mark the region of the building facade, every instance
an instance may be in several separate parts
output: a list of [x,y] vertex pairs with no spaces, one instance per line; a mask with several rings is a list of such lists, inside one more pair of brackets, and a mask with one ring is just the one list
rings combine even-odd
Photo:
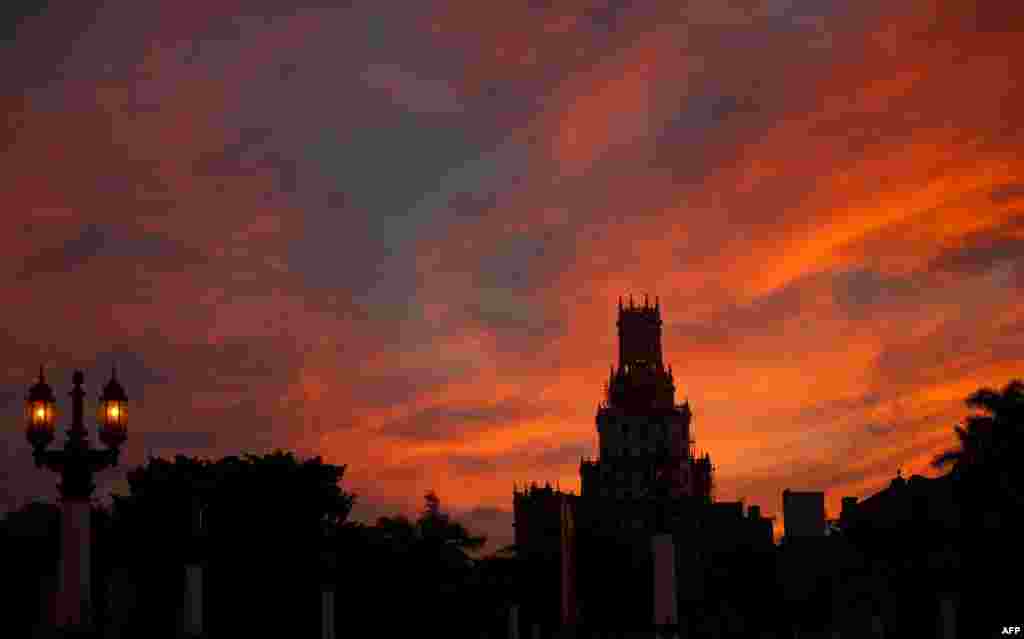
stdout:
[[786,488],[783,493],[783,515],[785,526],[785,533],[787,538],[813,538],[825,536],[826,522],[824,500],[824,492],[818,491],[794,491]]

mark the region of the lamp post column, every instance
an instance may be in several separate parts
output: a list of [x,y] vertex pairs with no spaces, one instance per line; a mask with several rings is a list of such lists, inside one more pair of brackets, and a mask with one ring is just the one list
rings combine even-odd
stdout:
[[92,626],[91,603],[91,571],[90,538],[91,534],[90,517],[90,500],[77,498],[63,498],[62,503],[62,547],[64,591],[61,596],[62,600],[60,625],[87,626]]
[[85,393],[82,388],[83,376],[77,371],[73,377],[74,387],[70,393],[72,400],[72,424],[69,430],[62,473],[62,481],[60,485],[62,512],[62,535],[63,581],[64,586],[62,619],[59,624],[80,627],[92,627],[91,584],[91,495],[94,488],[88,453],[97,452],[89,448],[83,418],[83,401]]
[[205,543],[206,533],[203,518],[203,507],[198,499],[194,499],[191,510],[192,516],[191,538],[190,548],[185,563],[185,595],[183,623],[183,632],[186,637],[197,638],[204,636],[203,611],[203,563],[206,557],[206,547]]
[[91,496],[94,489],[93,477],[95,473],[118,464],[119,448],[125,439],[125,394],[117,381],[115,372],[100,398],[102,418],[100,438],[107,446],[107,450],[91,449],[84,424],[83,391],[84,374],[80,371],[73,373],[72,406],[72,419],[64,449],[47,450],[54,437],[55,398],[40,369],[39,382],[30,388],[26,403],[28,440],[32,445],[36,465],[60,474],[61,481],[58,485],[62,507],[61,540],[61,592],[58,598],[56,625],[89,629],[93,628],[91,586]]
[[335,595],[337,572],[337,552],[329,547],[321,552],[321,568],[322,572],[321,587],[321,639],[336,639],[335,604]]

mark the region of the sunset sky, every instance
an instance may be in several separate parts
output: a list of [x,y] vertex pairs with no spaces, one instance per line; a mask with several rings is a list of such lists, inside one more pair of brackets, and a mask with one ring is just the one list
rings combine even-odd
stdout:
[[91,409],[113,361],[133,403],[123,466],[101,474],[97,496],[127,489],[122,474],[149,454],[212,457],[282,448],[348,466],[344,486],[358,494],[356,519],[418,510],[428,488],[472,528],[510,544],[512,482],[545,481],[579,491],[579,457],[596,455],[595,409],[617,349],[614,321],[618,295],[660,296],[665,357],[694,413],[697,444],[716,464],[717,498],[757,504],[780,516],[782,489],[824,490],[830,516],[843,495],[868,496],[902,472],[935,475],[927,461],[949,445],[967,393],[1024,376],[1024,84],[1019,84],[1024,18],[1015,3],[930,1],[722,0],[602,2],[576,0],[434,1],[109,0],[58,3],[25,21],[0,44],[0,163],[3,317],[0,400],[5,404],[0,492],[8,510],[36,496],[55,500],[57,476],[34,468],[22,418],[24,394],[43,363],[67,427],[71,371],[84,368]]

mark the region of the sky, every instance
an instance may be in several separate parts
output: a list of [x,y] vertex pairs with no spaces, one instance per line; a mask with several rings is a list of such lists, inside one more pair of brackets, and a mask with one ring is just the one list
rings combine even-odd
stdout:
[[0,495],[10,509],[36,497],[55,499],[56,475],[34,468],[24,433],[23,398],[42,363],[68,420],[71,371],[83,368],[91,403],[114,365],[133,404],[121,467],[101,473],[97,496],[128,490],[123,473],[148,455],[209,457],[283,449],[347,466],[344,487],[357,493],[356,519],[419,510],[424,492],[436,489],[444,506],[499,546],[512,542],[512,485],[544,480],[578,492],[580,457],[597,455],[595,411],[617,348],[614,322],[618,296],[659,296],[666,363],[673,364],[678,396],[692,405],[697,446],[716,464],[716,497],[760,505],[781,530],[781,490],[823,490],[832,517],[843,495],[869,496],[901,472],[934,476],[929,459],[951,445],[969,392],[1024,376],[1024,183],[1024,90],[1011,71],[1021,63],[1024,11],[1010,3],[863,0],[507,1],[110,0],[9,5],[0,44],[1,289],[4,297],[0,399],[5,408]]

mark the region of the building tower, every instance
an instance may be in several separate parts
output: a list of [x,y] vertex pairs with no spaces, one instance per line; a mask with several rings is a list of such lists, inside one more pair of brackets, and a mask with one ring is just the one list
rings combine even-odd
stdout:
[[[671,627],[674,618],[684,627],[680,605],[692,610],[708,596],[710,567],[729,564],[749,548],[771,548],[773,523],[754,505],[744,517],[742,502],[714,502],[710,455],[695,455],[690,404],[676,404],[673,372],[663,359],[660,305],[656,298],[652,306],[645,296],[642,306],[618,300],[618,362],[612,366],[595,418],[599,444],[597,459],[580,459],[581,494],[564,493],[547,485],[513,490],[515,544],[523,572],[521,599],[526,614],[546,628],[581,624],[596,628],[649,628],[652,621]],[[743,564],[743,574],[763,575],[763,562],[753,560]],[[675,584],[673,595],[664,590],[666,580]]]
[[620,297],[618,309],[619,358],[617,367],[612,367],[606,386],[604,402],[599,403],[595,420],[599,439],[599,459],[581,461],[581,496],[622,499],[698,497],[710,502],[712,469],[709,456],[695,457],[691,432],[692,415],[688,402],[675,405],[675,386],[671,365],[666,369],[662,357],[660,305],[656,297],[653,307],[645,296],[643,306],[635,305],[631,296],[626,307]]

